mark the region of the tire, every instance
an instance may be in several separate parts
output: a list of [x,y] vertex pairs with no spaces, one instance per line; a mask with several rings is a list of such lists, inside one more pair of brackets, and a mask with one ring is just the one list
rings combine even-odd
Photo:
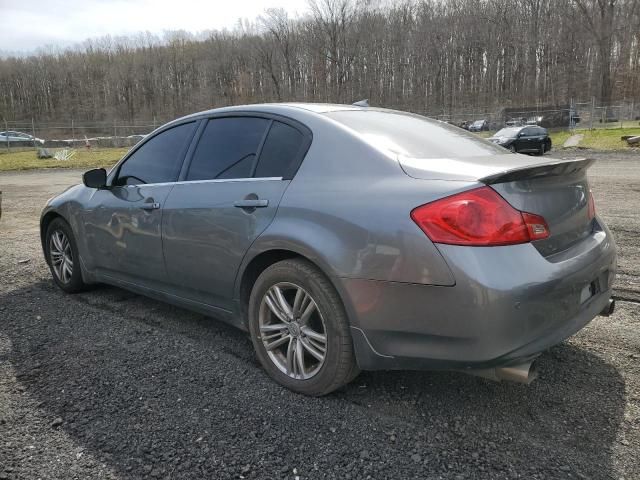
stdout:
[[539,148],[537,154],[537,155],[542,156],[543,156],[546,150],[545,148],[545,144],[543,143],[542,143]]
[[[46,260],[49,266],[54,281],[59,288],[68,293],[76,293],[84,290],[88,287],[83,281],[79,261],[79,255],[76,242],[71,228],[67,222],[61,218],[56,218],[49,225],[46,232],[44,245],[45,249]],[[60,262],[68,264],[66,269],[62,267]],[[59,250],[63,250],[62,254]],[[69,275],[69,268],[71,272]]]
[[[347,317],[342,303],[336,291],[325,275],[309,262],[299,259],[277,262],[267,268],[256,280],[250,296],[248,317],[251,339],[259,361],[270,377],[283,386],[295,392],[311,396],[322,396],[334,391],[355,378],[359,372],[355,359]],[[302,369],[299,361],[298,350],[302,353]]]
[[517,153],[517,151],[515,145],[516,144],[512,144],[507,147],[512,153]]

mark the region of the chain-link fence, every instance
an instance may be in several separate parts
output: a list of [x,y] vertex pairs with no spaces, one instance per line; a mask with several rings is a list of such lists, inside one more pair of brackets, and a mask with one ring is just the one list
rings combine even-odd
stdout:
[[0,123],[0,150],[4,149],[65,147],[70,148],[100,148],[129,147],[134,145],[161,124],[154,119],[150,121],[136,122],[77,122],[73,120],[66,122],[11,122],[7,121]]
[[[421,112],[429,116],[474,131],[495,131],[506,126],[515,126],[533,124],[556,130],[636,127],[640,126],[640,104],[630,101],[625,101],[603,106],[593,100],[586,102],[576,102],[572,101],[568,104],[555,106],[545,105],[517,107],[466,109],[462,108],[452,113]],[[16,122],[8,121],[0,122],[0,151],[5,149],[62,147],[69,148],[85,148],[89,149],[133,146],[162,123],[154,118],[146,121],[126,122],[121,121],[109,122],[83,122],[71,120],[64,122]]]
[[640,126],[640,104],[630,101],[625,101],[607,105],[599,105],[594,100],[587,102],[573,102],[563,105],[544,105],[517,107],[489,108],[473,110],[462,109],[451,114],[426,114],[430,116],[474,131],[494,131],[507,126],[518,126],[530,124],[540,125],[546,128],[562,130],[636,127]]

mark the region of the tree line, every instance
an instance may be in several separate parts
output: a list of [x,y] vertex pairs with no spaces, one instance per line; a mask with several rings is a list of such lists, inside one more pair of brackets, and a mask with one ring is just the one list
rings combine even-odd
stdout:
[[603,105],[624,99],[640,101],[640,0],[401,0],[390,3],[371,0],[311,0],[307,16],[291,19],[283,9],[269,9],[253,22],[240,22],[235,29],[196,35],[175,31],[161,36],[147,34],[115,39],[109,37],[85,41],[81,46],[59,52],[42,52],[24,57],[11,57],[0,60],[0,117],[10,121],[66,121],[72,118],[81,121],[135,120],[156,118],[164,120],[195,111],[226,105],[258,102],[299,101],[350,103],[367,97],[371,104],[436,115],[511,106],[568,104],[571,99],[595,99]]

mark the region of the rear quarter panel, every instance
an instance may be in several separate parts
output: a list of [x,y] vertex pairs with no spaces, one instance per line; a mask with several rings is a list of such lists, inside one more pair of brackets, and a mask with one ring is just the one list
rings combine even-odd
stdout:
[[413,208],[428,202],[473,187],[473,183],[462,181],[417,180],[407,176],[400,167],[396,158],[388,156],[363,142],[346,128],[323,125],[319,122],[311,127],[314,133],[313,143],[297,174],[284,194],[274,220],[252,246],[245,258],[244,266],[258,254],[271,249],[287,249],[305,256],[320,266],[329,276],[436,285],[453,285],[455,281],[446,263],[435,246],[410,218],[410,213]]

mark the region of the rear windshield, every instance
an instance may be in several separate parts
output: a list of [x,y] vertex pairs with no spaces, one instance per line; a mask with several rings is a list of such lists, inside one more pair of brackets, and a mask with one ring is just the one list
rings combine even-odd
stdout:
[[474,134],[448,124],[417,115],[399,112],[363,111],[346,110],[325,113],[327,116],[356,131],[369,143],[398,155],[413,158],[461,158],[502,154],[507,154],[507,150],[483,139]]

